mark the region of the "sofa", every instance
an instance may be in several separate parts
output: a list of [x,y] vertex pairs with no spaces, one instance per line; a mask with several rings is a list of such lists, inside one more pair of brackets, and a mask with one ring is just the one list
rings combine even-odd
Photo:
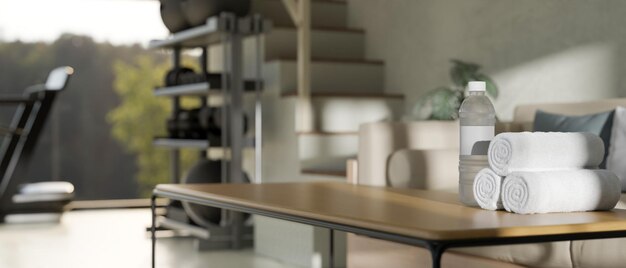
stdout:
[[[458,176],[459,126],[458,121],[419,121],[417,122],[378,122],[361,125],[359,132],[359,149],[357,159],[349,164],[349,182],[365,185],[413,188],[445,192],[458,192]],[[620,239],[569,241],[550,243],[482,247],[454,249],[444,254],[442,261],[444,267],[626,267],[626,238]],[[430,267],[430,256],[425,249],[392,243],[354,235],[348,235],[348,267],[362,268],[373,267]],[[618,106],[626,106],[626,98],[619,98],[575,103],[551,103],[524,105],[516,107],[512,121],[496,124],[496,133],[508,132],[531,131],[536,110],[567,115],[582,115],[602,112],[611,110]],[[626,209],[626,193],[623,193],[616,209]]]

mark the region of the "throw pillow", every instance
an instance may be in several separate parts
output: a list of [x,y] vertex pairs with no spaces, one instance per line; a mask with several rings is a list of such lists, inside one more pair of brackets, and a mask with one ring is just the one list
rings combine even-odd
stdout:
[[605,168],[607,156],[608,155],[613,121],[614,111],[609,111],[601,113],[578,116],[570,116],[550,113],[539,110],[535,113],[534,128],[535,131],[550,132],[589,132],[598,135],[603,140],[605,148],[605,153],[604,158],[599,168]]
[[606,161],[607,169],[614,172],[621,180],[621,188],[623,192],[626,192],[626,107],[616,107],[613,123],[613,128],[611,136],[611,140],[609,150],[609,154]]

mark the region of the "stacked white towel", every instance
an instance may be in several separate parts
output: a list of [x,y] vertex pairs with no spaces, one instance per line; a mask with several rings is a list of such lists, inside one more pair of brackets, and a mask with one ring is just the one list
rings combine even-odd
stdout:
[[534,132],[523,132],[521,133],[503,133],[496,136],[491,142],[489,148],[488,157],[489,165],[498,175],[505,176],[516,171],[568,170],[586,168],[596,168],[603,161],[604,151],[603,141],[596,135],[589,133]]
[[614,173],[606,170],[586,170],[531,172],[514,172],[505,178],[502,189],[502,198],[504,206],[507,211],[524,214],[555,212],[563,212],[605,210],[612,209],[620,199],[620,181]]
[[482,208],[492,210],[505,208],[507,211],[524,214],[536,213],[605,210],[613,208],[620,199],[620,182],[616,175],[609,171],[584,168],[596,168],[603,161],[604,149],[602,139],[590,133],[524,132],[522,133],[503,133],[495,136],[489,147],[488,158],[490,168],[482,170],[476,175],[473,186],[474,198]]
[[480,207],[484,209],[491,210],[495,210],[503,208],[501,196],[501,187],[503,178],[497,174],[489,168],[485,168],[478,172],[474,180],[473,189],[474,198]]

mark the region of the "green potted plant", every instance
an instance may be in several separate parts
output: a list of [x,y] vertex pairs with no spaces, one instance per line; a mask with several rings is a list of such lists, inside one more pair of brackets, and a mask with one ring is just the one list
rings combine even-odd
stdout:
[[469,81],[486,81],[486,86],[487,94],[494,98],[498,97],[498,88],[491,78],[480,71],[481,66],[476,64],[453,59],[450,71],[450,75],[453,85],[439,87],[430,91],[419,98],[416,102],[409,117],[413,120],[454,120],[458,118],[458,110],[465,97],[465,87]]

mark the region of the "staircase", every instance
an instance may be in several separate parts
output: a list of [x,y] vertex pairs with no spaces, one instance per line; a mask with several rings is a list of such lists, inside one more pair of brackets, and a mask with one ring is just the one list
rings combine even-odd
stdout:
[[[297,52],[297,31],[281,0],[253,0],[253,10],[272,20],[274,24],[272,31],[261,36],[264,87],[263,98],[263,182],[327,180],[346,180],[346,159],[356,157],[358,146],[358,127],[363,123],[399,118],[403,110],[403,95],[384,93],[384,62],[365,58],[365,31],[358,29],[352,29],[347,26],[347,2],[335,0],[311,0],[311,56],[311,93],[313,112],[313,131],[296,132],[297,70],[296,58]],[[257,252],[307,267],[314,266],[316,256],[323,259],[327,255],[326,242],[319,240],[322,230],[256,216],[255,221],[256,229],[255,240]],[[255,78],[254,67],[250,65],[255,56],[255,37],[247,37],[243,40],[244,54],[244,78]],[[222,69],[221,46],[216,44],[209,47],[209,69],[214,72]],[[254,107],[247,107],[251,115]]]

